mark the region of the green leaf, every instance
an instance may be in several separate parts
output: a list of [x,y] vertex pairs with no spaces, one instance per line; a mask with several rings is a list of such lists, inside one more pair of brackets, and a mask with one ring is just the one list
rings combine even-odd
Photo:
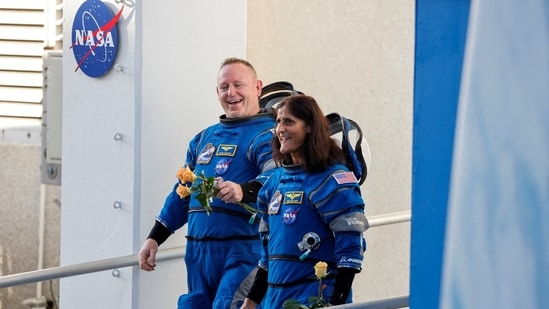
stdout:
[[295,299],[287,299],[283,304],[283,308],[286,309],[310,309],[306,306],[301,304]]

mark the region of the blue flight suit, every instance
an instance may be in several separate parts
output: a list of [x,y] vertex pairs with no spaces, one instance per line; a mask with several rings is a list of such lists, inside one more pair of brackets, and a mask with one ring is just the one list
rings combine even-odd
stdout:
[[[188,222],[188,233],[185,259],[187,270],[188,293],[181,296],[178,302],[179,308],[214,308],[218,309],[239,308],[254,278],[261,249],[261,244],[257,233],[259,220],[249,223],[251,215],[239,205],[232,203],[226,203],[215,197],[211,203],[213,211],[209,216],[194,195],[189,198],[182,199],[176,194],[177,182],[172,191],[167,197],[164,205],[156,220],[173,233]],[[273,161],[271,144],[273,135],[274,119],[271,113],[263,112],[251,117],[232,119],[221,116],[220,122],[203,130],[190,141],[185,164],[197,175],[204,172],[206,177],[221,177],[239,184],[255,180],[263,183],[275,166]]]
[[[344,165],[335,165],[322,172],[311,174],[305,173],[300,166],[293,165],[277,169],[265,183],[258,193],[258,209],[265,212],[260,222],[260,233],[266,245],[258,266],[268,271],[268,290],[263,300],[264,308],[281,308],[284,301],[291,298],[298,300],[301,304],[309,304],[308,299],[312,296],[318,296],[319,283],[316,279],[314,267],[317,262],[322,261],[328,264],[329,275],[321,283],[327,285],[323,292],[323,299],[328,303],[332,293],[337,268],[342,267],[360,270],[366,245],[362,233],[369,227],[364,212],[364,204],[356,178],[352,174]],[[351,293],[346,302],[351,302]]]

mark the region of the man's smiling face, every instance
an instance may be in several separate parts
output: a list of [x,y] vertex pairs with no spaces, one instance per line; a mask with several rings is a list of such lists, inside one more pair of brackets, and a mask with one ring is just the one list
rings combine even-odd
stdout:
[[236,118],[245,117],[257,114],[259,111],[259,97],[261,93],[262,83],[257,78],[251,69],[240,63],[233,63],[224,66],[220,69],[218,77],[218,84],[216,88],[218,98],[227,118]]

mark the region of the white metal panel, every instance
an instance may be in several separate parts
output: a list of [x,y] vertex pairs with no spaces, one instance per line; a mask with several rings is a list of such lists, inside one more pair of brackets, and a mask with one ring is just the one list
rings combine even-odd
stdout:
[[43,62],[42,58],[34,57],[9,56],[0,55],[0,70],[13,71],[30,71],[41,72],[42,70]]
[[[4,71],[0,70],[0,85],[5,86],[33,87],[40,88],[42,87],[43,79],[41,71],[35,72],[30,72],[18,71],[14,72]],[[2,96],[0,93],[0,99]]]
[[[27,118],[42,118],[42,87],[43,83],[42,66],[42,57],[44,50],[46,38],[46,29],[54,29],[62,34],[62,23],[58,23],[58,19],[62,20],[62,14],[60,0],[49,1],[41,0],[0,0],[0,116]],[[52,11],[54,18],[46,19],[46,13],[47,5],[53,5]],[[52,25],[44,25],[48,22]]]
[[45,16],[43,11],[39,10],[23,10],[19,11],[7,10],[0,10],[0,24],[8,24],[31,25],[42,25],[44,21]]
[[28,42],[6,41],[0,41],[0,55],[6,55],[29,56],[34,56],[41,57],[43,53],[43,42]]
[[40,118],[42,115],[42,108],[41,104],[16,103],[12,102],[0,102],[0,115],[11,117],[34,118]]
[[61,164],[62,142],[62,105],[63,100],[62,95],[62,52],[50,52],[44,58],[44,84],[43,91],[44,95],[43,104],[45,114],[46,144],[46,162],[49,164]]
[[43,9],[46,4],[46,0],[0,0],[0,9]]
[[42,96],[42,91],[41,87],[39,88],[12,87],[9,86],[0,86],[0,102],[22,102],[37,103],[41,102]]
[[14,25],[0,25],[0,40],[10,40],[21,41],[19,40],[28,41],[36,41],[43,42],[44,36],[44,26]]

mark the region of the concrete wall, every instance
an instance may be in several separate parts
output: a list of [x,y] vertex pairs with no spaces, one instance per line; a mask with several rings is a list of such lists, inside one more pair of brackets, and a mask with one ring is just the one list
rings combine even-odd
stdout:
[[[411,177],[412,109],[415,6],[413,1],[378,1],[346,0],[322,2],[281,0],[277,1],[248,1],[247,43],[246,47],[248,59],[254,63],[261,78],[266,82],[289,80],[300,90],[315,97],[326,113],[335,111],[355,119],[361,126],[372,151],[372,165],[367,181],[362,185],[366,203],[366,212],[368,216],[410,209]],[[364,264],[364,271],[358,275],[355,287],[356,301],[365,301],[408,294],[410,231],[410,223],[375,228],[366,232],[368,247]]]
[[[39,128],[33,128],[29,129],[12,130],[2,131],[7,135],[0,142],[0,266],[0,276],[36,270],[39,264],[40,210],[41,202],[45,205],[43,239],[43,268],[59,266],[60,208],[60,186],[46,185],[41,188],[40,174],[41,146],[34,137],[40,134]],[[58,280],[52,280],[39,284],[35,283],[0,289],[0,308],[17,309],[30,307],[22,303],[35,299],[39,291],[50,300],[57,298],[59,293]],[[23,142],[17,136],[17,142],[12,141],[13,135],[21,135]],[[45,191],[41,200],[41,190]]]

